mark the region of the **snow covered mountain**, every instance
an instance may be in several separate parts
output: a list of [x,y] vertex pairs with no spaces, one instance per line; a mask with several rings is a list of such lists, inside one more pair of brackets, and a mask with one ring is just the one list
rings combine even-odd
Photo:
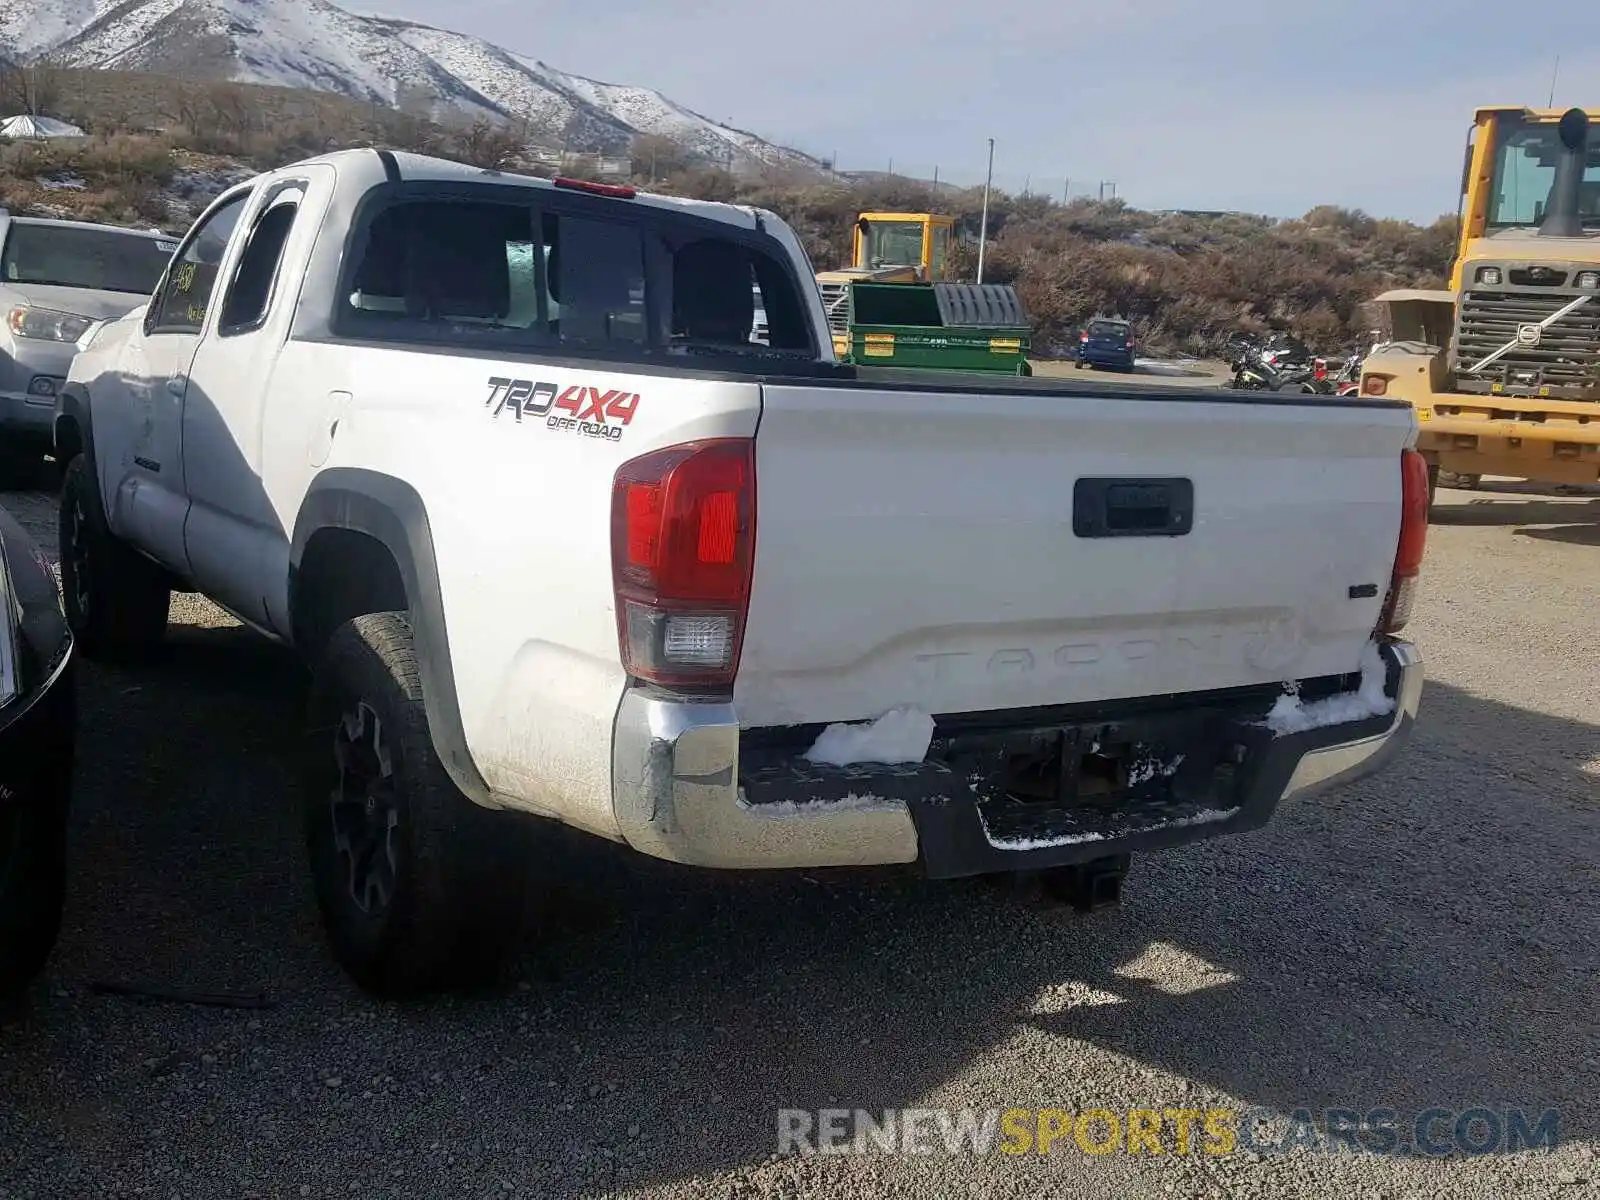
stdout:
[[49,47],[71,36],[116,4],[118,0],[0,0],[0,54],[11,59],[23,58]]
[[0,54],[49,60],[70,67],[141,70],[328,91],[389,105],[428,105],[431,116],[507,120],[527,127],[532,141],[580,152],[621,156],[640,134],[669,137],[700,159],[740,169],[763,165],[819,169],[816,159],[703,117],[651,89],[596,82],[508,52],[484,40],[399,19],[353,14],[325,0],[0,0]]

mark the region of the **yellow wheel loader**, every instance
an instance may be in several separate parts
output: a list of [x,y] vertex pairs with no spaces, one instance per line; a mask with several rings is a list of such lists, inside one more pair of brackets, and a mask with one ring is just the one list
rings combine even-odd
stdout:
[[858,215],[853,236],[853,261],[849,267],[817,273],[816,279],[827,311],[836,354],[843,358],[850,350],[849,301],[851,283],[923,283],[948,281],[951,277],[951,249],[956,218],[932,213],[869,212]]
[[1494,475],[1547,484],[1593,484],[1600,480],[1600,133],[1590,132],[1600,110],[1545,110],[1503,106],[1477,109],[1464,163],[1460,238],[1447,291],[1389,291],[1375,301],[1388,312],[1391,340],[1370,352],[1362,366],[1361,394],[1402,399],[1414,406],[1419,424],[1419,448],[1430,466],[1430,495],[1442,472],[1449,482]]

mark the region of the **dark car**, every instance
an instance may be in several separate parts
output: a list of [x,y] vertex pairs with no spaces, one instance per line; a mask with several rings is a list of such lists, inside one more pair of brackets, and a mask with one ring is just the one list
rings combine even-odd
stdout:
[[76,733],[76,703],[72,641],[53,574],[40,548],[4,510],[0,508],[0,1010],[43,968],[58,936],[65,890],[67,824]]
[[1119,319],[1097,318],[1089,322],[1081,335],[1076,358],[1076,365],[1080,370],[1085,364],[1096,368],[1105,367],[1131,373],[1135,368],[1135,342],[1130,323]]

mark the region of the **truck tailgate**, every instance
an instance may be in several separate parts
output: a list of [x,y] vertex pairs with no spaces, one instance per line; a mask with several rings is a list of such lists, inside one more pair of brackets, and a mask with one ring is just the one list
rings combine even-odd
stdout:
[[[1414,418],[1406,406],[1314,398],[1241,401],[1175,390],[1084,395],[964,392],[827,385],[766,385],[756,445],[757,527],[753,589],[734,702],[745,727],[868,719],[904,703],[937,716],[1202,691],[1354,672],[1381,610],[1391,571],[1401,519],[1401,452],[1414,438]],[[1171,518],[1181,527],[1186,483],[1193,488],[1188,532],[1151,535],[1132,531]]]

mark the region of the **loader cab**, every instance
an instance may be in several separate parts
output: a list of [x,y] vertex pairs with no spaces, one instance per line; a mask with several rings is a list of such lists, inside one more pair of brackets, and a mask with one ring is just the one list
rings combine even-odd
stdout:
[[893,268],[904,268],[913,273],[915,278],[926,283],[949,280],[951,267],[950,254],[953,241],[955,221],[953,217],[938,214],[877,212],[860,214],[856,221],[852,266],[857,269],[877,272]]
[[[1507,107],[1480,108],[1469,133],[1463,165],[1458,242],[1449,284],[1451,291],[1461,290],[1463,267],[1482,238],[1503,241],[1559,232],[1568,237],[1600,239],[1600,129],[1588,134],[1586,153],[1563,169],[1563,160],[1573,157],[1564,147],[1561,123],[1571,110]],[[1558,207],[1568,218],[1549,223],[1551,200],[1558,199]],[[1600,109],[1586,111],[1591,126],[1600,125]],[[1558,174],[1563,176],[1564,188],[1556,188]],[[1538,253],[1531,250],[1520,257],[1533,258]],[[1589,252],[1579,256],[1590,261]]]

